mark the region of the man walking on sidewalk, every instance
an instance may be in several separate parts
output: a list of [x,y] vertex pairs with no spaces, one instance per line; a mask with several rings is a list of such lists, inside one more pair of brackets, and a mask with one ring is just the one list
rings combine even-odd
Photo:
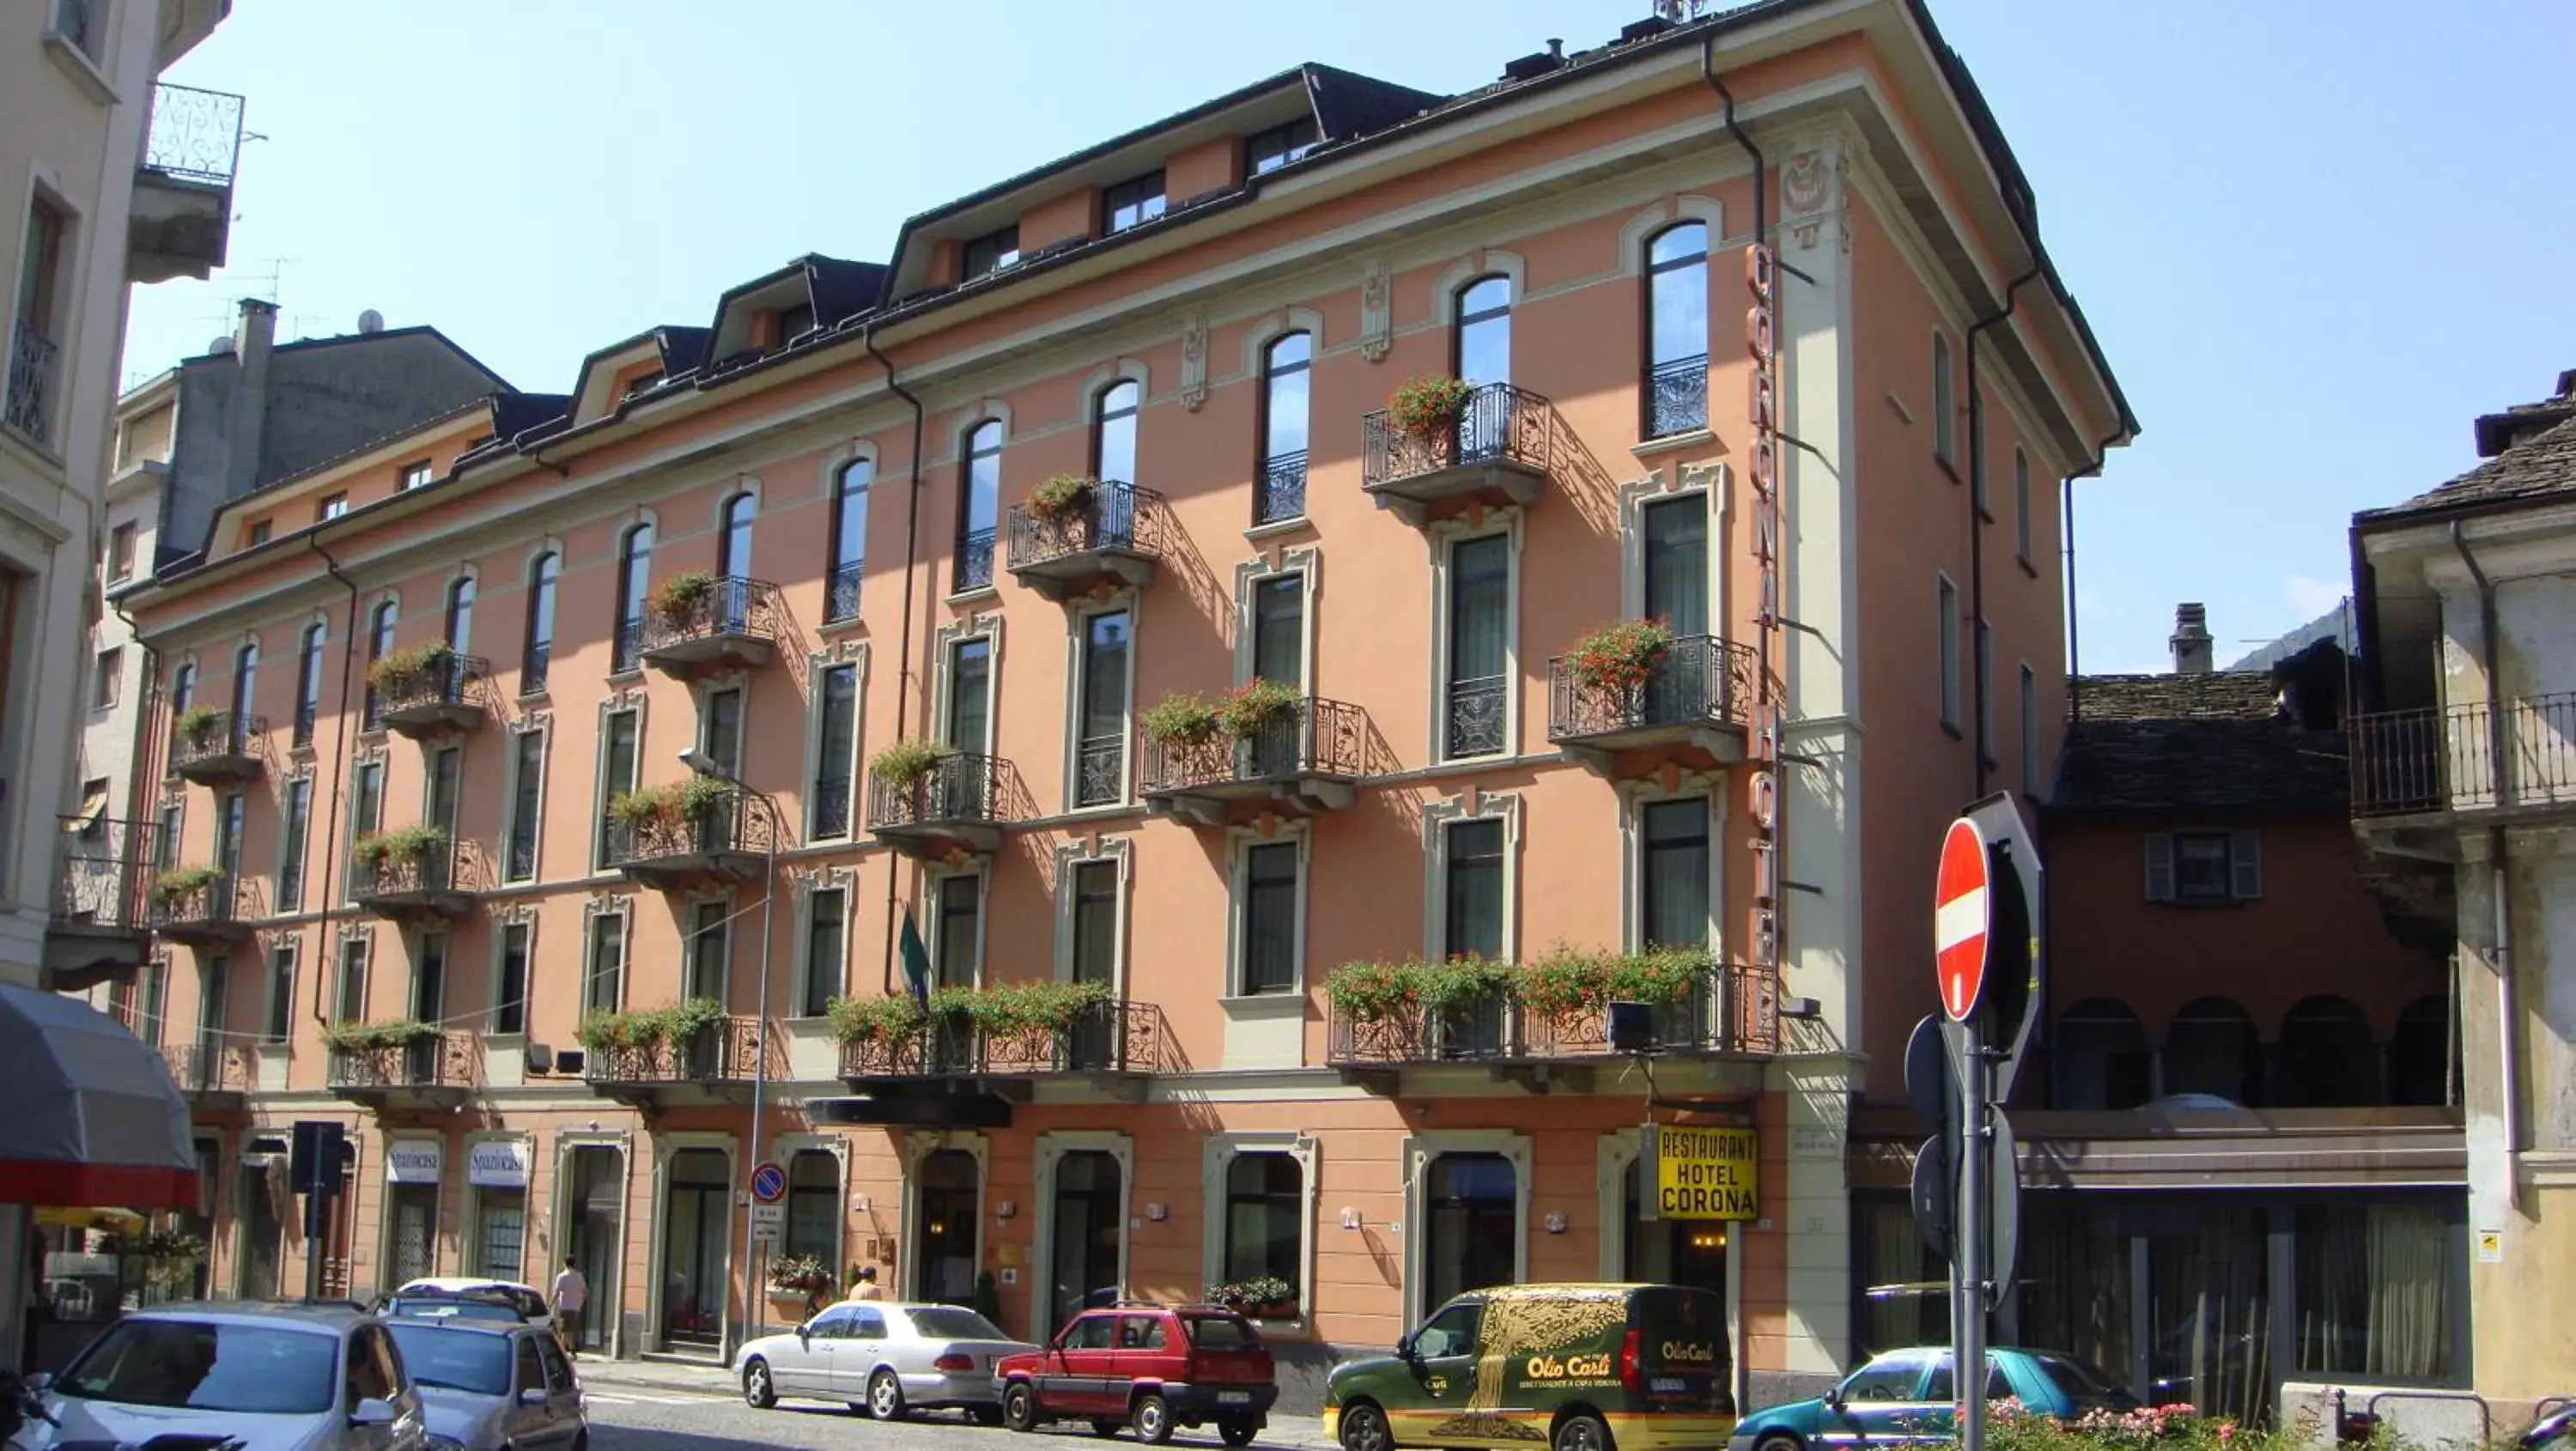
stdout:
[[577,1358],[583,1335],[583,1318],[587,1297],[587,1283],[576,1263],[568,1257],[552,1286],[557,1334],[568,1356]]

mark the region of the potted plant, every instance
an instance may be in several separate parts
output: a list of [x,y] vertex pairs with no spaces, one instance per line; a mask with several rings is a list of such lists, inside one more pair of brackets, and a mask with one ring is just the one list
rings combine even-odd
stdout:
[[662,1040],[673,1047],[677,1063],[687,1076],[699,1078],[717,1077],[722,1067],[721,1028],[728,1016],[722,1002],[712,997],[692,997],[681,1000],[664,1010],[667,1015],[662,1025]]
[[650,602],[655,613],[667,623],[680,624],[695,618],[713,598],[718,580],[711,572],[693,570],[676,573],[655,589]]
[[1455,430],[1474,391],[1465,381],[1444,375],[1427,374],[1413,377],[1400,384],[1388,398],[1387,411],[1390,425],[1416,440],[1430,441],[1445,438]]
[[423,887],[432,885],[428,867],[433,856],[448,845],[449,835],[444,829],[434,825],[420,824],[408,827],[366,834],[353,843],[353,854],[373,879],[372,885],[380,889],[387,884],[388,868],[403,862],[416,863],[415,878]]
[[390,692],[428,678],[454,654],[446,642],[429,641],[383,655],[370,664],[367,677],[370,685],[383,692]]
[[1055,474],[1042,481],[1031,490],[1027,500],[1028,511],[1036,519],[1051,523],[1088,513],[1094,504],[1099,486],[1098,481],[1087,476],[1072,474]]
[[730,796],[730,784],[710,777],[693,776],[685,780],[630,791],[613,798],[609,808],[612,819],[636,831],[674,830],[703,821],[706,811]]
[[203,896],[221,877],[220,871],[211,865],[166,869],[155,878],[153,891],[156,900],[166,907],[174,907],[189,903]]
[[198,706],[182,711],[175,722],[178,734],[193,747],[203,748],[212,741],[221,713],[209,707]]
[[1595,690],[1629,691],[1643,685],[1666,657],[1674,638],[1670,623],[1660,619],[1618,621],[1581,636],[1567,656],[1567,664],[1583,687]]
[[1303,693],[1287,683],[1263,678],[1255,679],[1227,693],[1216,705],[1213,713],[1220,728],[1240,741],[1251,741],[1263,735],[1279,722],[1290,717],[1303,702]]
[[1143,714],[1142,723],[1147,739],[1168,748],[1201,747],[1223,731],[1216,708],[1196,693],[1175,692],[1167,694]]
[[791,1314],[799,1320],[811,1317],[824,1304],[824,1296],[834,1287],[831,1269],[821,1258],[810,1255],[784,1255],[770,1262],[767,1276],[770,1302],[785,1317]]
[[907,791],[928,777],[941,762],[955,753],[954,749],[930,739],[901,739],[878,752],[871,760],[871,771],[892,790]]
[[834,997],[826,1008],[837,1039],[845,1044],[895,1041],[919,1032],[928,1018],[920,1001],[907,994],[887,994],[862,998]]

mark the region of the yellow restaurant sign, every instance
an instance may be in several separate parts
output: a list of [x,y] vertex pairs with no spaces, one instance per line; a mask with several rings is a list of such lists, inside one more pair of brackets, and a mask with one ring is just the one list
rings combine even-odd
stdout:
[[1757,1139],[1753,1129],[1662,1125],[1655,1128],[1657,1207],[1659,1218],[1673,1220],[1751,1220],[1759,1217],[1757,1203]]

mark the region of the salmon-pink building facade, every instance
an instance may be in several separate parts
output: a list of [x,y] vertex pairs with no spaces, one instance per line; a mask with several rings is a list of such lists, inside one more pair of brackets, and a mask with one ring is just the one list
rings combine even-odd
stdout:
[[[1903,1030],[1929,1003],[1927,866],[1943,823],[1980,791],[2047,782],[2064,714],[2057,489],[2134,425],[2037,242],[2029,194],[1958,63],[1912,5],[1876,0],[1637,27],[1600,50],[1525,58],[1497,87],[1451,99],[1306,66],[913,219],[886,266],[808,257],[726,294],[711,327],[664,327],[593,355],[566,396],[519,395],[225,506],[205,555],[131,601],[163,686],[144,792],[192,877],[163,906],[172,1037],[199,1090],[219,1288],[300,1283],[266,1167],[295,1118],[340,1118],[356,1146],[330,1274],[363,1287],[422,1272],[589,1273],[600,1350],[721,1350],[767,1318],[742,1191],[756,1161],[789,1170],[775,1250],[876,1269],[902,1295],[993,1300],[1008,1330],[1039,1333],[1091,1295],[1179,1296],[1275,1276],[1264,1318],[1290,1362],[1389,1340],[1453,1290],[1499,1280],[1675,1277],[1729,1294],[1738,1382],[1749,1395],[1834,1372],[1851,1345],[1847,1108],[1892,1092]],[[1438,1011],[1401,998],[1449,978],[1405,961],[1606,960],[1653,946],[1698,956],[1657,1019],[1656,1116],[1755,1129],[1754,1213],[1736,1222],[1646,1219],[1633,1187],[1647,1080],[1586,1011],[1555,1011],[1502,968]],[[1599,627],[1648,618],[1671,630],[1631,682],[1575,657]],[[1408,428],[1389,396],[1414,378],[1460,378],[1455,420]],[[1241,731],[1165,703],[1264,682]],[[1760,234],[1776,255],[1766,364],[1745,253]],[[907,1022],[915,967],[937,1013]]]

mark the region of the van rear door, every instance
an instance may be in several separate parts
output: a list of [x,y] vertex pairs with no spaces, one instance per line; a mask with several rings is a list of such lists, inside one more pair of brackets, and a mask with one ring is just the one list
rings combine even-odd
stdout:
[[1632,1379],[1622,1365],[1623,1378],[1630,1378],[1641,1410],[1666,1413],[1734,1413],[1731,1365],[1723,1298],[1710,1290],[1675,1286],[1647,1286],[1633,1292],[1629,1315],[1636,1362]]

